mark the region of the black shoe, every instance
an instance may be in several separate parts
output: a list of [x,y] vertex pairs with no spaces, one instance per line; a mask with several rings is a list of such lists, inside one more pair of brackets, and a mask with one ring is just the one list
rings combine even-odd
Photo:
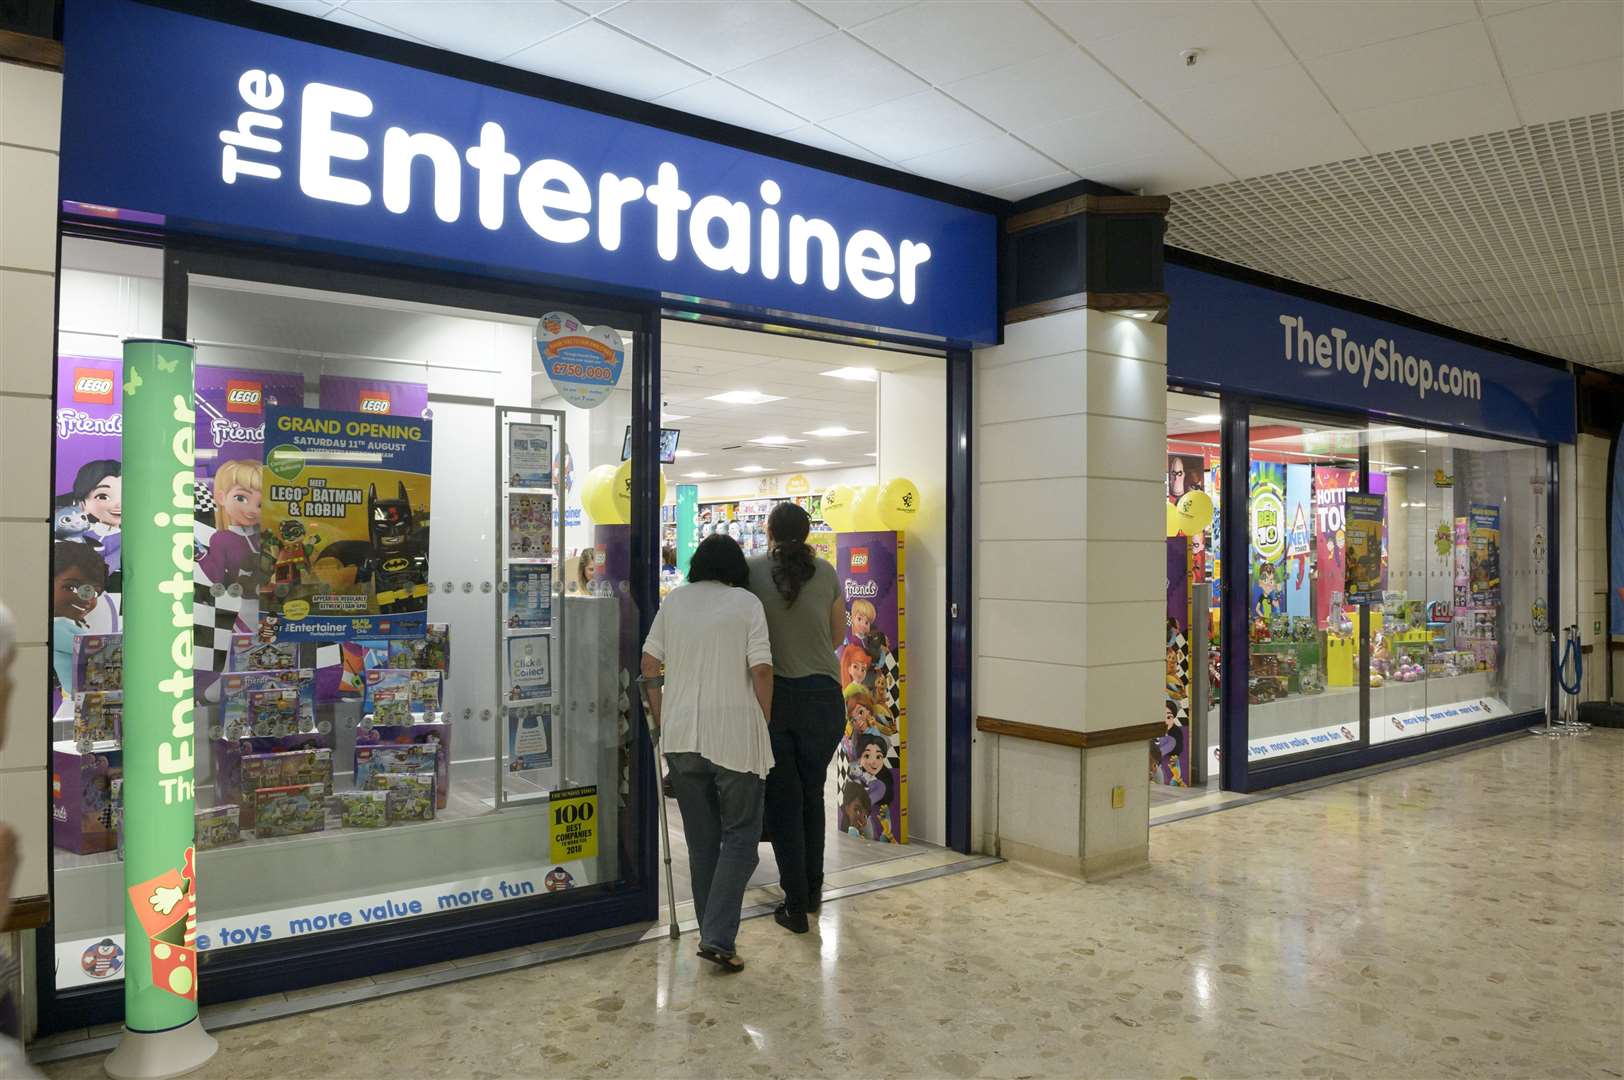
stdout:
[[797,912],[790,912],[785,905],[781,904],[774,910],[774,919],[779,925],[795,934],[805,934],[809,932],[809,924],[806,914]]
[[809,899],[807,907],[808,912],[815,914],[820,910],[821,904],[821,888],[813,891]]

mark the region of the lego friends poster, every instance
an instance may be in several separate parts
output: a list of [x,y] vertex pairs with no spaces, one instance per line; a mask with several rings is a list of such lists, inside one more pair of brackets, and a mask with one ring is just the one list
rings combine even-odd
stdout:
[[387,415],[415,419],[428,419],[432,416],[428,406],[428,384],[394,380],[361,378],[324,373],[320,378],[319,401],[320,409],[339,412],[357,412],[375,416]]
[[422,637],[426,626],[432,424],[427,419],[274,407],[267,409],[261,542],[262,581],[258,588],[263,621],[279,641]]
[[894,531],[840,533],[836,541],[836,568],[847,610],[848,633],[837,654],[847,720],[837,759],[840,770],[837,828],[854,836],[893,843],[907,843],[907,758],[905,557],[904,537]]
[[1191,652],[1189,641],[1191,614],[1191,562],[1189,537],[1175,536],[1167,539],[1166,624],[1165,733],[1151,742],[1150,763],[1152,781],[1166,785],[1183,787],[1190,785],[1191,691]]

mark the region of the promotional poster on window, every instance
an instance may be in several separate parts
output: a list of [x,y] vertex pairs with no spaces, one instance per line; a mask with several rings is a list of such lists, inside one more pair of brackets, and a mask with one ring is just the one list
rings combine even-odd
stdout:
[[[1327,629],[1334,612],[1345,604],[1344,589],[1347,577],[1346,560],[1347,533],[1346,526],[1346,499],[1349,492],[1358,490],[1358,469],[1313,465],[1312,472],[1317,578],[1316,613],[1320,629]],[[1371,494],[1381,495],[1386,493],[1386,474],[1373,471],[1370,475]]]
[[506,626],[510,629],[543,629],[552,626],[553,573],[551,565],[513,564],[508,567]]
[[516,488],[552,488],[552,429],[549,425],[514,423],[508,427],[508,452],[509,486]]
[[507,555],[509,559],[551,559],[553,554],[553,497],[548,494],[511,493],[508,497],[508,520]]
[[836,542],[836,569],[846,605],[848,629],[837,659],[847,721],[838,756],[841,771],[837,815],[837,828],[851,835],[889,843],[907,843],[907,784],[905,550],[903,537],[894,531],[839,533]]
[[507,657],[511,699],[519,699],[544,696],[551,693],[550,638],[547,634],[512,638],[507,641]]
[[1191,545],[1188,537],[1176,536],[1167,538],[1166,624],[1165,733],[1151,742],[1150,760],[1151,781],[1165,785],[1183,787],[1190,785],[1192,681],[1190,636],[1191,616]]
[[267,409],[261,547],[263,581],[259,586],[262,615],[278,640],[351,640],[359,638],[423,637],[426,624],[430,522],[431,421],[413,418],[273,407]]
[[1501,568],[1500,564],[1501,514],[1499,505],[1474,503],[1469,506],[1470,597],[1473,607],[1490,607],[1499,605],[1501,597]]
[[[305,392],[302,374],[219,367],[198,367],[195,371],[195,458],[194,669],[202,673],[227,670],[233,635],[258,631],[259,590],[263,580],[261,533],[264,497],[263,474],[265,411],[270,406],[302,407]],[[201,694],[212,681],[203,678],[193,685]]]
[[57,374],[52,520],[54,572],[52,595],[53,639],[53,675],[56,686],[72,689],[71,658],[74,638],[86,634],[110,634],[120,632],[122,489],[122,361],[61,355]]
[[428,387],[425,383],[324,374],[320,378],[319,401],[320,409],[341,412],[358,412],[376,416],[387,415],[417,419],[429,419],[431,415],[428,404]]
[[1345,525],[1346,537],[1344,593],[1350,605],[1381,603],[1386,584],[1386,567],[1382,557],[1385,496],[1350,492],[1345,495]]
[[551,704],[543,702],[526,702],[507,706],[508,743],[508,769],[514,773],[551,768],[553,762],[553,730]]

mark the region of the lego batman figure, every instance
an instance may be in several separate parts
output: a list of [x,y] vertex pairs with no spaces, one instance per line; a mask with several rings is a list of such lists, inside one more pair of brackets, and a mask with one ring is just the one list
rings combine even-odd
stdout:
[[369,531],[372,550],[367,573],[373,584],[380,613],[400,613],[426,610],[428,560],[415,535],[413,512],[404,482],[398,482],[398,496],[390,499],[379,499],[375,484],[369,486],[368,511]]

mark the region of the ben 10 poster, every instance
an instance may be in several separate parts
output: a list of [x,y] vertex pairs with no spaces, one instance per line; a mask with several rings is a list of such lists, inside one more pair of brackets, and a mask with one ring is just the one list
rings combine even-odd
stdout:
[[432,422],[423,419],[303,409],[269,408],[265,440],[263,526],[261,532],[262,581],[259,587],[264,629],[273,629],[277,640],[291,641],[423,636],[426,628]]
[[838,651],[838,666],[847,720],[837,759],[840,769],[837,827],[849,835],[890,843],[907,843],[907,763],[905,561],[904,537],[899,532],[844,532],[837,537],[836,568],[847,607],[848,633]]

